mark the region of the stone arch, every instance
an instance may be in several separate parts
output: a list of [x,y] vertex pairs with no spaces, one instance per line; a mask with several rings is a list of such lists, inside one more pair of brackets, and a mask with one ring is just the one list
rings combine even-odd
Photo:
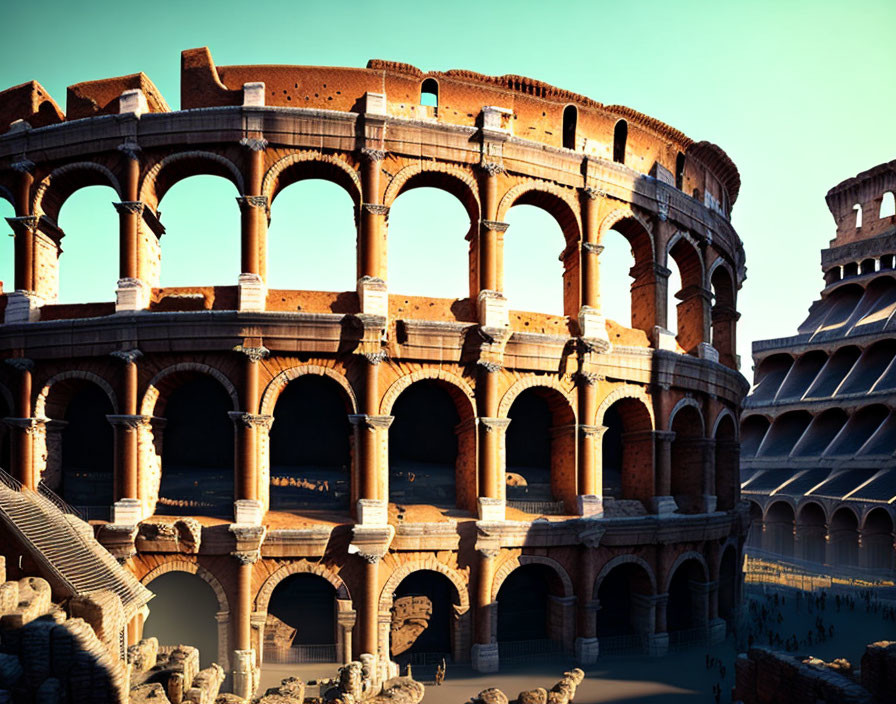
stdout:
[[763,513],[763,519],[764,521],[768,520],[768,514],[772,507],[778,504],[785,504],[793,511],[794,519],[795,521],[797,514],[795,502],[791,497],[783,495],[775,495],[773,499],[765,507]]
[[[679,241],[684,240],[692,246],[697,257],[701,265],[701,270],[705,271],[705,267],[703,267],[703,255],[700,249],[699,243],[687,232],[682,230],[677,230],[666,244],[664,253],[667,261],[671,251]],[[705,279],[705,274],[703,278]]]
[[393,593],[407,576],[416,571],[430,571],[437,572],[449,579],[456,589],[459,603],[456,609],[457,614],[461,615],[467,612],[470,606],[469,595],[469,586],[458,572],[446,566],[434,558],[430,557],[425,559],[402,564],[389,577],[381,592],[379,600],[379,612],[388,612],[391,606]]
[[85,161],[66,164],[56,169],[43,179],[36,189],[32,201],[32,212],[36,215],[45,215],[58,223],[58,215],[65,201],[76,191],[84,187],[95,185],[108,185],[121,197],[122,192],[120,184],[114,173],[107,167],[95,162]]
[[628,554],[630,555],[620,555],[613,558],[605,564],[595,579],[592,590],[593,598],[596,598],[597,593],[604,578],[614,569],[620,565],[628,563],[634,564],[642,568],[646,573],[650,581],[652,589],[652,594],[656,594],[657,586],[656,576],[649,563],[637,556]]
[[830,512],[830,517],[829,522],[833,522],[835,515],[843,511],[849,512],[854,518],[856,522],[856,529],[860,531],[862,524],[862,517],[857,512],[854,507],[846,503],[840,503],[835,505]]
[[559,380],[553,377],[530,376],[516,381],[504,394],[499,402],[498,411],[498,417],[506,418],[513,403],[522,392],[530,388],[537,387],[541,387],[553,389],[560,393],[569,403],[572,414],[576,417],[576,406],[573,400],[570,396],[570,389],[561,384]]
[[870,515],[874,513],[884,512],[889,516],[890,520],[896,529],[896,517],[894,517],[894,513],[891,507],[879,505],[872,505],[866,507],[861,518],[859,525],[859,530],[864,531]]
[[164,562],[151,570],[140,579],[141,584],[147,585],[156,578],[166,573],[177,571],[190,573],[203,579],[213,590],[218,601],[219,612],[229,612],[229,602],[225,590],[214,574],[204,567],[188,560],[175,559]]
[[389,415],[396,400],[401,393],[415,382],[425,380],[441,380],[457,388],[468,400],[471,406],[469,410],[475,415],[475,395],[472,388],[464,379],[457,375],[441,369],[434,370],[428,369],[421,369],[401,377],[391,384],[383,396],[380,405],[380,415]]
[[704,556],[699,552],[691,550],[681,553],[676,559],[669,570],[666,576],[664,586],[664,593],[668,593],[671,582],[676,572],[681,565],[688,560],[693,559],[699,562],[703,570],[705,579],[709,581],[710,570]]
[[543,209],[555,218],[564,234],[567,246],[577,243],[581,238],[581,221],[577,202],[574,199],[574,191],[562,188],[550,182],[538,180],[529,180],[514,186],[504,194],[499,203],[496,216],[499,221],[504,220],[512,205],[523,204],[534,205]]
[[211,376],[219,382],[225,389],[232,401],[234,411],[239,410],[239,398],[236,388],[222,372],[206,364],[190,362],[184,362],[169,366],[161,370],[152,378],[147,387],[140,405],[140,415],[152,416],[160,393],[158,386],[163,379],[171,374],[184,371],[192,371]]
[[282,566],[266,578],[254,599],[256,611],[266,612],[272,595],[277,586],[286,578],[295,574],[311,574],[323,578],[334,587],[337,599],[351,601],[350,593],[344,582],[335,571],[324,565],[303,560],[299,560]]
[[725,407],[719,412],[714,420],[710,437],[715,438],[720,424],[724,417],[730,417],[734,424],[735,434],[735,441],[739,441],[739,424],[735,415],[730,408]]
[[795,506],[795,520],[800,523],[803,511],[810,505],[816,505],[821,511],[826,525],[829,520],[830,516],[824,503],[817,498],[812,496],[806,497],[804,496]]
[[630,208],[617,208],[610,212],[600,223],[598,227],[597,238],[597,242],[601,243],[606,233],[619,223],[626,220],[629,220],[638,225],[648,237],[651,248],[651,254],[653,254],[654,248],[653,238],[651,237],[652,230],[648,222]]
[[710,280],[716,269],[721,268],[725,269],[730,277],[732,282],[736,282],[737,278],[731,265],[723,256],[717,256],[707,268],[706,275],[707,280]]
[[495,603],[499,591],[503,583],[516,568],[531,564],[539,564],[544,565],[552,569],[559,579],[562,585],[564,597],[574,596],[572,581],[564,567],[557,561],[544,556],[534,555],[521,555],[517,557],[509,558],[503,562],[496,572],[493,580],[491,594],[491,601]]
[[700,417],[702,425],[701,430],[701,438],[705,430],[705,421],[701,407],[698,401],[691,397],[684,397],[677,402],[670,413],[667,423],[667,429],[671,429],[674,421],[675,416],[683,407],[693,407]]
[[609,408],[620,399],[631,398],[642,402],[646,409],[649,415],[652,428],[656,428],[655,418],[652,401],[650,397],[642,387],[629,384],[622,384],[609,393],[599,405],[592,423],[598,425],[603,425],[604,416]]
[[17,202],[16,197],[12,191],[4,185],[0,183],[0,199],[6,200],[18,213]]
[[35,417],[40,418],[46,418],[46,402],[53,385],[59,382],[70,379],[79,379],[87,381],[100,387],[108,397],[113,409],[116,414],[119,408],[116,395],[110,384],[103,378],[91,372],[76,370],[71,370],[55,375],[45,382],[35,401],[34,412]]
[[[300,180],[318,178],[336,183],[347,192],[356,206],[360,204],[362,196],[362,186],[360,178],[354,168],[341,158],[312,151],[303,151],[283,157],[274,163],[265,174],[262,185],[262,194],[268,198],[269,206],[283,189]],[[300,171],[299,178],[290,181],[284,186],[280,185],[281,176],[294,166]]]
[[438,162],[418,162],[404,167],[393,177],[386,188],[383,199],[384,206],[391,207],[394,201],[403,193],[415,187],[433,187],[450,193],[459,199],[470,217],[471,227],[477,227],[480,214],[480,204],[476,179],[468,171],[450,164]]
[[329,368],[320,365],[308,364],[287,369],[276,375],[264,389],[260,406],[260,414],[272,415],[275,406],[279,395],[291,381],[308,374],[324,376],[333,380],[341,387],[350,401],[352,412],[357,413],[358,404],[353,388],[344,375],[340,374]]
[[[207,151],[195,150],[172,154],[163,158],[149,169],[142,179],[139,191],[141,200],[145,203],[151,201],[156,205],[160,202],[167,191],[177,182],[194,175],[205,174],[221,176],[232,182],[241,196],[245,193],[243,177],[238,167],[229,159],[222,155]],[[183,161],[192,162],[196,164],[202,164],[207,168],[197,169],[186,168],[185,173],[176,174],[169,182],[163,182],[160,177],[174,164]]]

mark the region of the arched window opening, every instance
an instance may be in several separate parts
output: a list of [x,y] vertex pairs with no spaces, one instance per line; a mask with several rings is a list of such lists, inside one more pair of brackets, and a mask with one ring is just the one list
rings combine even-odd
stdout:
[[739,477],[740,453],[736,437],[736,430],[733,418],[729,415],[725,415],[718,423],[715,436],[715,485],[717,501],[716,510],[730,510],[734,508],[738,499],[740,478]]
[[751,398],[755,403],[773,400],[793,365],[793,358],[786,354],[776,354],[763,359],[757,366],[754,377],[754,383],[751,393]]
[[[165,194],[159,206],[159,216],[166,228],[166,233],[161,238],[161,258],[160,282],[163,287],[236,286],[241,271],[240,248],[241,236],[240,213],[236,198],[238,194],[233,185],[222,176],[198,175],[176,182]],[[234,290],[233,297],[233,308],[236,302]]]
[[350,507],[351,489],[351,429],[348,419],[350,409],[338,384],[330,378],[308,374],[293,380],[280,395],[273,412],[274,420],[270,433],[271,490],[270,491],[271,510],[290,510],[313,509],[346,510]]
[[797,533],[800,537],[799,542],[801,549],[800,558],[814,563],[823,564],[825,560],[825,549],[827,530],[825,523],[825,514],[823,508],[815,502],[806,503],[800,510],[797,521]]
[[747,459],[755,456],[770,426],[770,421],[762,415],[751,415],[743,420],[741,428],[741,455]]
[[896,216],[896,198],[892,191],[888,191],[883,194],[879,211],[879,219]]
[[325,579],[316,574],[298,573],[287,577],[278,583],[271,595],[264,630],[264,660],[271,663],[337,663],[336,589]]
[[[680,238],[669,251],[669,268],[672,272],[669,278],[667,299],[678,299],[674,317],[669,309],[667,319],[669,330],[675,332],[678,345],[686,352],[695,354],[699,344],[704,341],[703,267],[701,258],[694,246],[686,238]],[[673,316],[676,324],[672,326]]]
[[856,204],[852,207],[855,212],[855,225],[856,229],[861,229],[863,225],[863,213],[861,204]]
[[874,273],[876,269],[876,261],[872,258],[862,260],[860,268],[862,274]]
[[677,504],[679,513],[702,513],[705,507],[704,498],[706,492],[703,483],[703,473],[704,453],[708,451],[707,443],[703,441],[704,433],[703,419],[697,409],[692,406],[684,406],[674,416],[671,429],[675,434],[671,449],[671,493]]
[[675,183],[677,189],[682,190],[684,189],[685,154],[679,152],[676,159]]
[[775,401],[792,400],[798,400],[802,398],[824,365],[827,360],[827,354],[820,350],[814,350],[800,356],[793,364],[779,388],[775,397]]
[[110,508],[114,501],[113,488],[114,464],[114,442],[113,429],[105,416],[115,413],[106,393],[96,385],[85,382],[67,405],[64,417],[65,425],[62,431],[61,478],[59,493],[68,503],[79,507],[88,518],[108,520]]
[[7,222],[7,218],[13,218],[16,214],[12,204],[0,195],[0,224],[4,229],[0,238],[0,293],[7,294],[15,290],[15,239],[12,235],[12,229]]
[[854,277],[858,275],[859,271],[859,264],[856,262],[851,262],[843,265],[843,277],[845,278]]
[[574,105],[568,105],[564,108],[563,115],[562,136],[564,148],[574,150],[576,146],[577,114],[577,107]]
[[[392,625],[390,632],[390,650],[392,658],[404,669],[408,665],[437,666],[443,658],[451,663],[457,640],[455,608],[458,601],[455,587],[446,576],[432,570],[420,570],[410,574],[402,580],[393,594]],[[417,667],[413,668],[417,675]]]
[[564,236],[555,218],[543,209],[532,205],[517,205],[510,209],[506,218],[509,226],[504,239],[504,289],[510,308],[514,311],[534,312],[561,316],[565,313],[564,267],[557,257],[564,249]]
[[712,275],[711,282],[713,297],[713,303],[711,311],[711,324],[712,344],[719,354],[719,362],[731,368],[736,368],[736,326],[738,318],[735,301],[735,286],[731,275],[725,266],[717,266]]
[[62,252],[59,259],[59,303],[109,302],[114,301],[119,273],[119,217],[110,203],[119,200],[115,190],[107,186],[90,186],[79,190],[66,200],[60,211],[58,225],[66,232],[61,244]]
[[885,405],[875,404],[861,408],[851,415],[844,428],[832,442],[825,452],[826,456],[833,456],[852,457],[856,455],[882,425],[889,415],[889,410]]
[[667,610],[667,626],[670,636],[670,646],[688,637],[680,633],[699,628],[705,628],[708,622],[708,591],[700,587],[706,582],[705,570],[697,559],[687,559],[677,568],[669,584]]
[[572,433],[562,433],[560,428],[571,427],[575,417],[565,399],[555,391],[539,388],[531,388],[521,393],[514,401],[508,413],[510,421],[506,434],[506,494],[508,503],[518,509],[532,513],[563,513],[564,502],[574,503],[576,494],[572,479],[575,474],[574,459],[574,437]]
[[842,268],[839,266],[835,266],[827,271],[824,276],[825,284],[830,285],[839,281],[842,279]]
[[792,453],[793,457],[810,457],[822,455],[827,447],[840,431],[846,423],[848,418],[846,413],[841,409],[830,409],[814,417],[808,427],[794,447]]
[[864,555],[863,565],[869,569],[882,570],[892,570],[894,561],[893,538],[894,524],[891,516],[884,507],[878,507],[871,510],[867,516],[864,523],[861,542]]
[[219,607],[215,592],[208,583],[199,576],[187,572],[171,571],[163,574],[149,582],[146,587],[155,594],[150,612],[143,629],[143,638],[157,637],[160,646],[176,646],[187,643],[199,649],[200,667],[205,668],[219,661],[217,615]]
[[750,526],[747,539],[747,545],[754,548],[761,548],[763,540],[763,515],[761,507],[755,502],[749,501],[750,522]]
[[793,411],[781,415],[774,420],[758,454],[762,457],[785,457],[789,455],[803,436],[813,417],[807,411]]
[[421,93],[420,104],[427,107],[438,108],[439,94],[439,87],[438,82],[434,79],[430,78],[424,80],[421,85]]
[[883,270],[893,269],[896,268],[896,255],[891,254],[881,255],[880,262],[880,269]]
[[547,565],[529,564],[516,568],[504,581],[497,595],[497,638],[501,657],[507,659],[530,652],[547,652],[561,650],[563,646],[562,633],[562,609],[552,608],[551,596],[563,596],[558,577]]
[[794,511],[790,505],[781,500],[772,504],[766,512],[764,521],[765,525],[765,539],[763,547],[766,550],[791,559],[794,555]]
[[633,289],[636,280],[632,274],[636,265],[636,259],[631,244],[623,235],[614,229],[604,235],[602,242],[603,248],[599,255],[600,267],[600,276],[599,280],[602,312],[605,318],[627,328],[635,327],[632,322],[633,318],[634,296]]
[[725,620],[730,630],[733,625],[738,603],[737,595],[739,580],[739,571],[737,561],[737,550],[730,545],[725,550],[720,563],[719,574],[718,613],[719,617]]
[[858,566],[858,545],[859,541],[858,520],[854,512],[848,508],[840,508],[834,514],[830,523],[829,533],[830,555],[828,562],[837,567],[853,567]]
[[605,654],[642,650],[643,640],[649,633],[652,606],[649,598],[652,594],[652,587],[650,579],[643,567],[634,563],[624,563],[613,568],[600,582],[595,596],[600,606],[596,616],[596,632],[600,642],[601,652]]
[[457,468],[459,455],[456,428],[461,420],[455,403],[448,391],[435,381],[425,380],[410,385],[396,400],[392,412],[394,419],[389,431],[389,501],[398,504],[425,504],[447,508],[456,506]]
[[[388,232],[389,270],[388,278],[389,290],[394,296],[423,296],[456,299],[466,298],[469,288],[469,267],[468,248],[465,238],[471,228],[470,216],[458,199],[445,190],[429,187],[420,187],[401,194],[390,208]],[[421,266],[422,257],[432,265]]]
[[614,130],[613,157],[613,161],[619,163],[625,164],[627,136],[628,132],[627,120],[622,119],[616,122]]
[[356,230],[354,218],[354,205],[350,196],[342,187],[330,181],[319,179],[307,179],[289,186],[278,192],[271,206],[271,220],[268,232],[267,281],[268,289],[281,289],[343,292],[356,290]]
[[629,397],[618,401],[608,408],[603,419],[605,429],[602,440],[602,458],[603,494],[606,512],[613,513],[613,509],[607,501],[639,501],[648,510],[654,494],[653,436],[649,412],[641,401]]
[[806,393],[805,398],[823,398],[832,397],[837,389],[858,360],[861,354],[859,348],[852,346],[846,346],[839,349],[829,358]]
[[208,376],[198,375],[185,381],[172,392],[164,408],[165,420],[160,493],[156,513],[171,515],[229,515],[233,506],[233,485],[234,427],[227,413],[233,409],[230,397],[217,381]]
[[872,345],[862,353],[861,361],[856,364],[837,390],[836,395],[841,396],[866,393],[870,392],[877,382],[890,366],[896,356],[896,339],[886,339]]

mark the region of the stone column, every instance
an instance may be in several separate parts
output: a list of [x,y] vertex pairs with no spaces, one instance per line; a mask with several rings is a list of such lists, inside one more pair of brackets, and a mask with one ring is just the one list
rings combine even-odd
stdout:
[[581,665],[590,665],[597,661],[599,654],[599,646],[596,627],[596,614],[600,607],[599,601],[593,597],[596,576],[595,549],[599,542],[599,538],[597,543],[593,543],[594,547],[586,542],[581,553],[578,586],[579,595],[577,621],[578,629],[574,645],[576,662]]
[[17,227],[16,219],[31,216],[31,191],[34,180],[33,172],[35,164],[27,159],[23,159],[12,164],[12,168],[18,173],[18,180],[16,198],[16,218],[8,220],[14,231],[15,242],[14,247],[15,266],[14,271],[14,287],[16,291],[30,292],[35,289],[33,277],[34,271],[34,234],[32,229]]
[[113,524],[136,525],[143,517],[139,501],[140,497],[138,474],[138,429],[145,420],[143,416],[137,415],[138,407],[138,381],[136,360],[143,355],[137,348],[114,352],[110,355],[122,361],[120,387],[121,394],[120,415],[106,416],[115,429],[115,504],[113,508]]
[[703,513],[711,513],[715,511],[717,503],[715,480],[715,465],[716,445],[715,440],[707,438],[701,439],[702,465],[702,494],[701,501]]
[[38,479],[34,476],[33,457],[33,446],[32,442],[35,426],[32,417],[32,380],[33,360],[19,357],[5,360],[6,364],[10,366],[18,372],[18,386],[15,402],[15,411],[18,417],[6,419],[7,423],[12,427],[11,435],[12,445],[11,452],[13,467],[10,468],[10,473],[25,486],[31,489],[36,489]]
[[386,435],[394,417],[374,415],[356,414],[348,417],[354,427],[356,446],[359,450],[358,475],[356,481],[358,497],[355,504],[356,522],[365,525],[384,525],[388,523],[388,495],[383,493],[382,488],[388,486],[388,458],[384,448]]
[[263,311],[266,307],[267,286],[265,281],[266,265],[266,232],[268,208],[269,206],[267,197],[263,195],[245,195],[237,198],[241,214],[241,272],[238,279],[238,310],[243,311]]
[[588,187],[582,190],[583,197],[581,201],[583,214],[583,237],[579,254],[581,265],[581,305],[579,313],[579,334],[585,339],[597,339],[609,342],[601,307],[599,267],[599,256],[604,247],[598,243],[598,208],[597,199],[600,194],[596,189]]
[[362,176],[362,202],[360,206],[360,231],[358,239],[358,276],[357,291],[360,301],[361,313],[370,315],[388,316],[388,292],[386,284],[387,263],[386,258],[386,227],[389,208],[382,203],[381,182],[381,163],[385,158],[387,152],[377,149],[363,148],[361,152],[363,157]]
[[350,662],[354,659],[353,652],[352,631],[355,625],[357,618],[357,611],[350,609],[337,612],[337,625],[338,629],[337,646],[337,658],[341,660],[343,664]]
[[251,635],[252,572],[254,564],[259,556],[258,551],[233,552],[236,584],[232,624],[234,637],[232,681],[234,694],[247,699],[253,697],[257,684],[256,652],[252,646]]
[[[632,304],[632,326],[654,334],[657,327],[665,330],[667,325],[666,306],[666,293],[668,286],[668,279],[671,273],[669,269],[652,261],[646,261],[638,264],[630,271],[634,280],[631,286]],[[667,335],[675,339],[667,331]]]
[[553,622],[550,628],[550,637],[557,642],[561,642],[565,652],[574,652],[576,596],[561,596],[549,595],[549,611]]
[[381,557],[376,554],[366,553],[358,558],[362,560],[363,578],[362,601],[359,611],[359,654],[369,653],[375,656],[379,653],[378,642],[379,606],[379,565]]
[[671,494],[671,447],[676,434],[670,431],[653,431],[656,444],[655,451],[656,480],[655,485],[656,494],[653,500],[653,509],[655,513],[660,514],[674,513],[677,509],[677,505]]
[[499,484],[498,452],[500,439],[498,429],[502,419],[497,419],[497,374],[501,368],[499,364],[480,360],[478,364],[478,374],[476,388],[476,397],[479,419],[479,520],[504,520],[504,502],[500,499]]
[[692,285],[684,288],[679,292],[675,293],[675,297],[680,301],[676,308],[676,314],[679,319],[677,340],[687,353],[699,353],[701,357],[705,356],[719,358],[714,349],[711,351],[701,348],[701,343],[712,349],[708,342],[710,336],[709,331],[709,310],[712,293],[700,285]]
[[7,293],[7,304],[5,314],[5,323],[32,322],[38,320],[40,308],[48,297],[48,293],[37,277],[39,268],[37,262],[38,235],[37,230],[40,218],[28,215],[7,218],[7,222],[13,230],[15,253],[15,290]]
[[484,673],[498,672],[499,664],[498,644],[492,637],[493,629],[492,618],[493,614],[491,592],[494,579],[495,561],[499,550],[495,548],[479,548],[478,553],[478,563],[475,598],[475,636],[471,654],[472,666],[476,671]]
[[645,634],[646,651],[649,656],[660,657],[667,654],[669,645],[669,635],[667,631],[667,614],[668,594],[661,594],[650,596],[633,594],[633,610],[637,602],[642,606],[644,616],[646,620],[645,627],[641,632]]
[[119,279],[139,279],[138,268],[138,224],[145,206],[143,202],[137,200],[112,203],[119,215]]

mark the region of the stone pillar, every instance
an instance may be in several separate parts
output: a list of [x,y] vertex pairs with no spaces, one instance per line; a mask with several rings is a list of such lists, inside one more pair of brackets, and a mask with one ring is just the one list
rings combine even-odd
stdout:
[[599,601],[593,597],[596,574],[596,542],[594,547],[586,543],[581,553],[578,586],[579,599],[578,604],[577,623],[578,629],[574,645],[576,662],[581,665],[590,665],[597,661],[599,654],[599,646],[596,627],[596,614],[600,607]]
[[668,594],[659,594],[652,596],[633,595],[633,610],[636,602],[640,602],[645,610],[645,618],[649,618],[652,613],[652,629],[648,620],[646,629],[642,631],[645,635],[646,646],[645,650],[649,656],[660,657],[668,653],[669,637],[667,630],[667,614]]
[[476,671],[484,673],[498,672],[499,663],[498,645],[492,637],[493,629],[492,620],[493,612],[491,594],[495,569],[495,561],[499,550],[490,548],[485,549],[479,548],[478,553],[478,565],[475,598],[475,636],[471,654],[472,666]]
[[[7,222],[11,226],[15,240],[15,290],[7,293],[7,304],[5,314],[5,323],[21,323],[39,320],[40,308],[48,297],[48,293],[37,277],[38,270],[37,259],[38,235],[37,230],[40,218],[28,215],[7,218]],[[55,284],[55,277],[48,277],[53,279],[51,289]]]
[[368,653],[375,655],[379,653],[378,643],[379,607],[379,565],[381,557],[375,554],[366,553],[361,555],[363,574],[362,602],[359,611],[359,654]]
[[658,327],[665,330],[667,324],[666,309],[666,294],[668,278],[671,273],[669,269],[652,261],[646,261],[638,264],[630,271],[634,280],[631,286],[631,291],[633,304],[632,311],[632,327],[651,333]]
[[660,514],[674,513],[677,509],[677,505],[671,494],[671,447],[676,434],[670,431],[653,431],[656,443],[655,452],[656,479],[655,486],[656,495],[653,500],[653,509],[655,513]]
[[607,427],[598,425],[587,425],[581,424],[579,428],[580,445],[578,513],[583,516],[598,517],[603,516],[603,493],[602,440]]
[[675,293],[675,297],[680,301],[676,308],[676,314],[679,321],[677,339],[682,348],[689,353],[696,353],[700,344],[709,341],[709,310],[712,293],[700,285],[690,285]]
[[233,693],[240,697],[248,699],[253,696],[258,683],[258,673],[256,665],[256,652],[252,646],[251,635],[252,574],[254,564],[259,556],[257,551],[232,553],[236,574],[234,580],[236,586],[232,622],[233,634],[233,668],[232,673]]
[[711,513],[716,510],[717,502],[715,480],[715,466],[716,444],[714,439],[705,438],[701,441],[702,461],[702,494],[701,501],[703,513]]
[[338,633],[337,638],[337,657],[344,664],[353,661],[353,650],[352,631],[355,625],[357,618],[357,611],[350,609],[337,611],[337,618]]
[[33,438],[35,427],[32,417],[32,380],[33,360],[19,357],[5,360],[6,364],[18,371],[18,386],[15,401],[15,411],[18,417],[13,419],[6,419],[11,428],[12,452],[11,451],[13,465],[10,469],[11,474],[25,486],[31,489],[36,489],[37,484],[33,464]]
[[490,328],[500,328],[509,326],[509,309],[508,302],[502,291],[503,283],[498,273],[503,273],[503,266],[500,262],[501,257],[503,237],[508,227],[507,223],[484,219],[480,221],[478,240],[478,263],[477,278],[479,282],[479,289],[476,293],[478,308],[478,318],[480,325]]
[[549,612],[552,622],[549,627],[550,639],[562,643],[565,652],[574,652],[575,632],[576,596],[561,596],[549,595]]
[[[138,414],[138,394],[137,359],[142,356],[139,349],[112,352],[112,356],[122,361],[120,382],[119,386],[121,394],[120,415],[106,416],[115,428],[115,505],[113,509],[113,523],[134,525],[143,517],[138,500],[140,499],[138,475],[138,429],[145,419]],[[123,500],[129,500],[124,504],[119,504]]]
[[257,460],[258,456],[258,427],[264,427],[270,420],[269,416],[258,414],[260,398],[259,389],[259,362],[270,354],[268,349],[262,346],[255,347],[239,345],[233,349],[243,355],[243,390],[242,397],[245,410],[228,413],[235,424],[235,446],[234,511],[236,523],[260,524],[262,517],[262,504],[258,496]]
[[[26,228],[19,228],[12,220],[8,220],[13,227],[15,240],[14,247],[15,264],[14,269],[14,287],[16,291],[30,292],[35,289],[33,277],[34,273],[34,235],[33,230]],[[16,214],[17,218],[23,218],[31,215],[31,192],[34,180],[33,171],[36,164],[26,159],[12,163],[12,167],[18,174],[18,180],[16,198]]]
[[218,646],[217,661],[226,672],[230,672],[230,651],[229,647],[230,637],[230,611],[220,611],[216,613],[216,617],[218,640]]
[[596,200],[599,195],[598,191],[590,187],[583,190],[582,208],[583,214],[583,236],[580,253],[581,271],[581,305],[579,313],[579,334],[585,339],[597,339],[609,342],[601,307],[599,269],[599,256],[604,247],[597,243],[598,233],[598,206]]
[[268,198],[263,195],[245,195],[237,198],[241,214],[241,271],[238,282],[238,310],[243,311],[263,311],[266,307],[267,286],[265,282],[266,264],[265,260],[266,244],[266,231],[268,207]]
[[478,365],[478,374],[476,388],[476,396],[479,419],[479,520],[504,520],[504,502],[500,499],[499,484],[498,452],[500,439],[498,429],[502,419],[497,419],[497,374],[501,369],[500,365],[492,362],[480,361]]
[[388,486],[388,457],[385,449],[388,430],[394,418],[390,416],[356,414],[348,417],[354,427],[356,446],[359,451],[358,476],[353,483],[357,486],[357,499],[355,503],[356,522],[365,525],[384,525],[388,523],[388,494],[383,489]]
[[386,257],[386,233],[389,208],[382,203],[381,182],[381,163],[385,158],[387,152],[377,149],[365,148],[361,150],[364,159],[361,173],[362,187],[362,202],[360,206],[360,230],[358,240],[358,275],[357,291],[360,301],[361,314],[388,317],[388,293],[386,283],[387,262]]

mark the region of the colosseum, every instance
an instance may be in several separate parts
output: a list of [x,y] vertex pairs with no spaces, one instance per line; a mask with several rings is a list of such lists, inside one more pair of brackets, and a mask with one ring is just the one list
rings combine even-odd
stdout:
[[[609,106],[519,75],[494,77],[461,70],[425,73],[409,65],[372,59],[365,68],[218,66],[204,48],[182,52],[180,110],[172,110],[144,73],[72,85],[63,111],[36,81],[0,93],[0,195],[14,206],[15,283],[0,296],[0,411],[5,419],[0,460],[27,487],[48,486],[89,517],[99,540],[156,596],[128,625],[129,641],[189,622],[190,632],[231,675],[234,692],[251,692],[263,662],[343,661],[372,652],[382,666],[444,657],[489,672],[503,662],[541,652],[567,652],[584,664],[625,649],[658,656],[681,644],[722,639],[736,615],[749,510],[740,498],[738,420],[747,387],[735,351],[738,291],[745,277],[743,248],[729,218],[741,181],[725,151],[624,106]],[[272,203],[283,190],[304,179],[330,180],[351,196],[357,231],[356,290],[328,292],[267,287],[267,235]],[[402,194],[419,187],[441,189],[457,198],[468,215],[469,296],[455,300],[407,295],[390,289],[387,262],[389,209]],[[200,174],[229,180],[240,209],[240,276],[228,286],[161,287],[161,204],[174,184]],[[60,304],[58,294],[64,240],[59,211],[76,190],[99,184],[114,188],[120,225],[118,287],[103,301]],[[508,212],[514,205],[535,205],[558,222],[563,316],[518,311],[504,293],[504,245]],[[631,328],[602,315],[600,267],[604,243],[619,236],[631,251]],[[674,268],[682,282],[670,315],[669,282]],[[154,626],[153,614],[175,614]]]

